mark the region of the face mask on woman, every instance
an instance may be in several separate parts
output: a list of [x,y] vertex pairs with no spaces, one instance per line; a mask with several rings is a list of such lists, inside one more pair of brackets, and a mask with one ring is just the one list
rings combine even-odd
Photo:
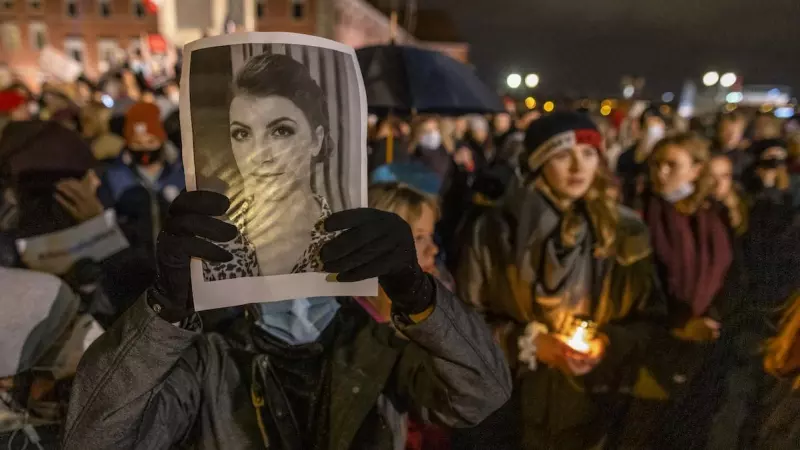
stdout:
[[139,166],[147,166],[159,160],[160,160],[163,150],[163,146],[153,150],[136,150],[138,151],[129,150],[128,154],[129,153],[132,159],[133,163]]
[[694,184],[690,182],[686,182],[673,191],[669,193],[662,193],[662,197],[666,200],[671,203],[676,203],[688,197],[694,193],[695,188]]
[[315,342],[334,318],[339,308],[338,302],[332,297],[318,297],[314,298],[303,298],[278,302],[262,303],[254,305],[257,326],[270,335],[290,345],[301,345]]
[[434,150],[438,149],[441,145],[442,139],[441,133],[438,131],[428,131],[421,136],[419,141],[420,146],[427,150]]

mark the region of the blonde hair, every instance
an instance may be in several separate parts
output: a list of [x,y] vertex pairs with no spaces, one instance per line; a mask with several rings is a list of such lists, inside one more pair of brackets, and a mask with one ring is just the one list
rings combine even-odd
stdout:
[[655,156],[661,151],[672,146],[678,147],[687,152],[695,164],[702,164],[698,177],[695,181],[695,189],[692,195],[676,203],[675,208],[684,215],[692,215],[701,207],[705,205],[715,186],[715,182],[709,171],[709,164],[711,157],[710,142],[695,132],[686,132],[667,137],[658,142],[651,153],[650,164],[651,171],[655,169],[656,160]]
[[[779,377],[787,358],[795,340],[800,332],[800,291],[792,295],[779,324],[778,334],[774,337],[768,340],[765,347],[763,364],[766,372]],[[793,379],[793,389],[800,389],[800,374]]]
[[434,220],[438,220],[439,214],[439,208],[436,199],[412,187],[402,183],[393,182],[376,184],[370,187],[368,191],[368,195],[369,207],[397,214],[410,223],[414,222],[422,216],[425,206],[429,207],[433,212],[435,217]]
[[[601,165],[597,170],[593,181],[583,198],[587,214],[595,236],[594,255],[598,258],[604,258],[613,255],[616,241],[617,228],[619,219],[617,204],[613,196],[609,195],[609,189],[615,185],[614,180],[608,169]],[[562,243],[567,247],[573,247],[578,244],[577,240],[581,228],[582,222],[579,214],[571,204],[567,205],[557,197],[544,177],[540,175],[535,181],[536,188],[546,196],[564,215],[561,225],[560,235]]]

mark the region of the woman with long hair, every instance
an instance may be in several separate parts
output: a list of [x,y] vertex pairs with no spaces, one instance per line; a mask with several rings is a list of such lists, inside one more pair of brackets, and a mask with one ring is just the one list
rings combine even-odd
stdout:
[[720,291],[733,258],[732,242],[726,219],[721,210],[709,201],[715,182],[708,169],[709,147],[706,140],[692,133],[685,133],[666,138],[657,143],[650,159],[650,186],[643,196],[643,217],[650,231],[657,268],[667,296],[671,321],[679,335],[690,339],[711,340],[718,332],[720,318],[714,304],[714,299]]
[[[654,289],[654,270],[645,226],[631,211],[617,206],[607,195],[608,176],[603,172],[602,136],[587,115],[576,113],[555,113],[533,122],[527,130],[520,162],[521,178],[515,178],[499,205],[486,211],[467,229],[471,229],[458,262],[456,284],[461,297],[483,312],[515,374],[516,394],[512,402],[468,436],[458,437],[469,445],[463,448],[584,449],[602,445],[613,414],[602,414],[598,393],[629,389],[635,377],[623,362],[636,359],[648,340],[653,318],[661,315],[661,305]],[[597,331],[574,343],[576,325]]]

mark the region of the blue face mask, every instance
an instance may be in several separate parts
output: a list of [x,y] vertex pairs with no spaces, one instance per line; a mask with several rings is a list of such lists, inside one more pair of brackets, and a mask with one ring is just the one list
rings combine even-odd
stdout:
[[429,131],[422,135],[419,142],[420,146],[427,150],[434,150],[438,149],[441,145],[442,141],[442,137],[439,131]]
[[290,345],[301,345],[315,342],[330,323],[335,316],[340,306],[334,297],[315,297],[313,298],[303,298],[278,302],[262,303],[254,305],[256,312],[256,325],[270,335]]
[[694,193],[695,188],[694,184],[688,182],[683,184],[674,191],[670,193],[666,193],[662,194],[662,197],[669,202],[674,204],[688,197]]

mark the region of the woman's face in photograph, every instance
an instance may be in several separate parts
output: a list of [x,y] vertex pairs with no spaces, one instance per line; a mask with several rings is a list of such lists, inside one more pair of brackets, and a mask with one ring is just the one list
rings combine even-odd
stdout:
[[653,155],[653,162],[651,168],[651,178],[654,190],[660,194],[670,194],[676,192],[688,183],[694,183],[699,175],[702,165],[695,162],[689,152],[685,149],[676,145],[668,145]]
[[325,132],[321,126],[312,129],[303,111],[287,98],[279,96],[258,97],[249,95],[238,95],[233,100],[230,106],[229,134],[233,153],[242,176],[245,180],[245,185],[258,190],[265,200],[279,201],[285,198],[295,190],[306,187],[310,190],[309,180],[312,168],[312,158],[320,153]]
[[557,196],[570,200],[578,200],[584,196],[593,182],[600,163],[600,157],[596,149],[589,145],[579,144],[568,150],[559,152],[547,161],[542,169],[542,173],[547,183]]

